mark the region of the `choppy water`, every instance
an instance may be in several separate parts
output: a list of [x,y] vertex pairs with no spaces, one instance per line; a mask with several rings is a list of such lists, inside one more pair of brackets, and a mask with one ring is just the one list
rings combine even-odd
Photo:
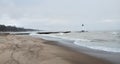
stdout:
[[112,52],[120,52],[120,32],[88,32],[82,33],[75,32],[66,34],[61,33],[57,34],[51,34],[47,36],[49,36],[59,38],[70,40],[71,40],[75,41],[73,43],[79,46],[81,46],[88,47],[88,48],[100,50]]

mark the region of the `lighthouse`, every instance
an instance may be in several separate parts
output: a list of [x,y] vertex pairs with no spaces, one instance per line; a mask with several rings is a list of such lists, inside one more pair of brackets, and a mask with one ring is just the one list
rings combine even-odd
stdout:
[[85,32],[85,27],[84,26],[86,25],[82,24],[82,26],[81,24],[82,28],[81,32]]

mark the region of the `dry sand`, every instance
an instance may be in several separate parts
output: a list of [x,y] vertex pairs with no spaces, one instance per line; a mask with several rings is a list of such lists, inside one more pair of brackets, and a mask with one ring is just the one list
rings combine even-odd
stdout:
[[110,62],[100,59],[94,57],[81,53],[76,52],[64,47],[63,47],[53,44],[54,41],[49,41],[38,38],[34,38],[29,36],[20,36],[12,35],[8,35],[6,36],[0,36],[0,64],[111,64]]

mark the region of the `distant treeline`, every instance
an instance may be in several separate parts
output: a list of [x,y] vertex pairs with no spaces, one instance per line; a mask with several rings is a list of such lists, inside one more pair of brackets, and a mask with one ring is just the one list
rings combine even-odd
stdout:
[[27,29],[14,26],[10,26],[0,25],[0,31],[37,31],[34,29]]

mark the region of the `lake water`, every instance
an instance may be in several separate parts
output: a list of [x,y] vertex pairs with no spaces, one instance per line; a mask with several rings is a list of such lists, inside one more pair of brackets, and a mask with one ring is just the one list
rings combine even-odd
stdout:
[[93,49],[101,50],[111,52],[119,52],[120,54],[120,32],[118,31],[114,32],[110,31],[111,32],[107,31],[105,32],[81,32],[83,33],[79,32],[75,32],[69,33],[63,34],[65,33],[52,34],[44,35],[46,36],[58,38],[69,40],[72,40],[75,45],[76,43],[76,45],[85,47]]

